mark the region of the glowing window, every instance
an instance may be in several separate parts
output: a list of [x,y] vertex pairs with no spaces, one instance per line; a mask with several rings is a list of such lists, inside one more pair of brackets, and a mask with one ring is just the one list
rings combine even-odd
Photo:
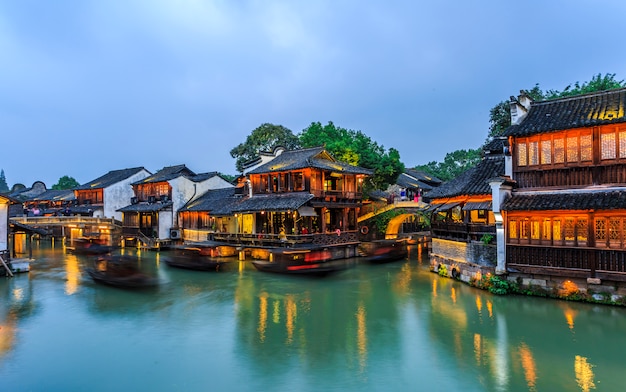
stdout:
[[626,131],[621,131],[618,133],[619,137],[619,151],[620,149],[619,156],[621,158],[626,158]]
[[541,143],[541,164],[548,164],[552,163],[552,159],[551,142],[550,140],[543,140]]
[[601,150],[601,159],[616,159],[616,152],[615,133],[603,133],[600,138]]
[[539,163],[538,142],[534,141],[536,142],[531,142],[528,144],[529,162],[530,165],[536,165]]
[[553,223],[552,227],[553,229],[553,239],[556,240],[562,240],[562,234],[561,225],[561,221],[559,220],[554,220]]
[[588,237],[588,223],[587,219],[578,219],[577,224],[577,231],[576,229],[577,234],[577,238],[578,242],[586,242]]
[[543,220],[542,235],[542,240],[551,240],[552,224],[551,219],[548,218]]
[[621,227],[621,222],[622,222],[621,218],[610,218],[609,221],[609,239],[612,241],[619,241],[620,239]]
[[592,159],[592,138],[590,134],[586,135],[581,135],[580,140],[580,147],[581,161],[591,161]]
[[579,161],[579,160],[578,137],[567,137],[567,148],[566,152],[567,156],[567,161],[570,162],[575,162]]
[[607,223],[606,219],[602,218],[597,218],[595,221],[595,237],[596,241],[605,241],[607,237]]
[[518,146],[518,166],[525,166],[528,164],[527,159],[527,147],[526,143],[520,143]]
[[564,148],[564,139],[560,138],[556,139],[554,139],[554,162],[557,163],[564,163],[565,159]]
[[566,241],[574,241],[575,237],[575,220],[572,218],[566,218],[564,224],[564,237]]
[[517,239],[518,237],[517,222],[516,220],[513,220],[509,221],[509,236],[510,238]]

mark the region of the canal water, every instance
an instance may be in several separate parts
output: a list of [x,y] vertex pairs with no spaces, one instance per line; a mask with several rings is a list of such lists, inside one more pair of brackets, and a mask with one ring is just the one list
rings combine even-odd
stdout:
[[481,391],[623,391],[626,387],[626,309],[613,307],[517,296],[499,297],[429,272],[427,254],[413,246],[407,260],[382,265],[370,265],[358,260],[353,268],[320,279],[257,272],[251,264],[236,262],[232,268],[218,272],[201,272],[172,269],[160,260],[166,253],[140,252],[141,267],[159,276],[161,283],[157,289],[132,291],[95,284],[86,272],[90,258],[65,254],[64,250],[43,243],[35,247],[31,273],[0,279],[0,391]]

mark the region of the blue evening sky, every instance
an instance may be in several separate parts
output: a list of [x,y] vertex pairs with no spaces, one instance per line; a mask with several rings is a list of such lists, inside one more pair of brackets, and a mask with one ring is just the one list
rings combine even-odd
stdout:
[[479,147],[487,136],[489,108],[538,83],[542,89],[562,89],[570,83],[587,81],[597,74],[615,73],[618,80],[626,79],[626,53],[624,41],[625,0],[432,1],[409,0],[383,1],[329,0],[296,1],[200,0],[163,1],[155,0],[0,0],[0,169],[4,169],[9,186],[43,180],[49,187],[66,174],[83,184],[111,170],[140,166],[154,172],[167,165],[185,164],[195,172],[218,171],[237,174],[229,151],[262,123],[280,124],[297,133],[317,121],[363,132],[386,148],[396,148],[407,166],[442,160],[449,151]]

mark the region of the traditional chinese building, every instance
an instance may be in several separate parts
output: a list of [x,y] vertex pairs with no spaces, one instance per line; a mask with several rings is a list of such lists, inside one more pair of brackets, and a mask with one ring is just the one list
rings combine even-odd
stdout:
[[508,159],[507,173],[515,182],[514,188],[502,189],[503,201],[501,212],[504,222],[506,248],[503,256],[508,273],[521,273],[539,285],[549,286],[565,279],[578,279],[578,283],[589,288],[607,282],[626,282],[626,117],[624,112],[626,103],[626,89],[617,89],[535,103],[524,93],[511,100],[512,126],[505,131],[513,155]]

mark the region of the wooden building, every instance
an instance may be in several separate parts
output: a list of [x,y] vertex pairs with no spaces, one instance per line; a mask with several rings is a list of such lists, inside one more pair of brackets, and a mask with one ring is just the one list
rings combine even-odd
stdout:
[[626,102],[626,89],[617,89],[577,96],[539,102],[534,102],[523,92],[519,97],[511,99],[512,126],[505,132],[512,154],[507,161],[507,173],[515,182],[515,187],[502,190],[503,200],[500,213],[504,219],[506,268],[508,272],[524,273],[528,276],[558,277],[587,279],[588,284],[600,284],[604,281],[626,281],[626,117],[624,113]]
[[185,205],[210,189],[216,189],[234,186],[216,172],[196,174],[184,165],[165,167],[154,174],[132,183],[132,196],[127,199],[126,205],[118,210],[123,214],[123,234],[126,239],[139,239],[153,247],[153,241],[174,240],[181,240],[181,235],[177,212]]

